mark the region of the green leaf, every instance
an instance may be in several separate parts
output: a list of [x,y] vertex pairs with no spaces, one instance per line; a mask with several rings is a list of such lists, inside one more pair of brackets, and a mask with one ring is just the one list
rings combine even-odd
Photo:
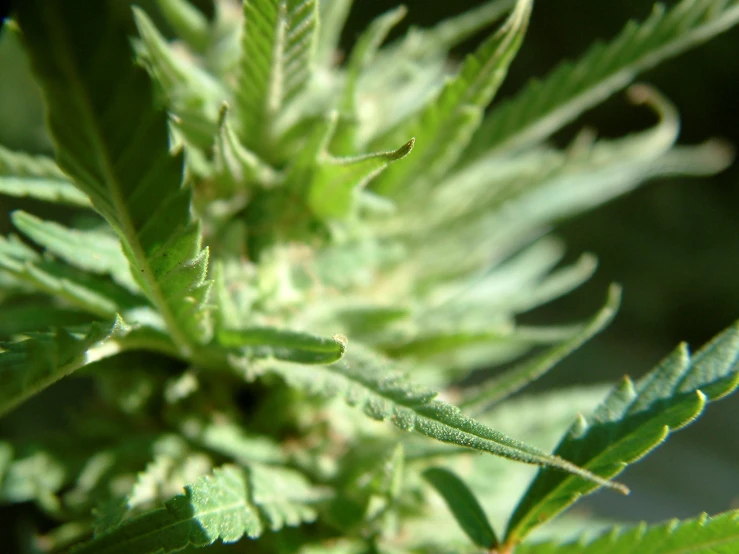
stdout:
[[617,553],[636,552],[643,554],[732,554],[739,548],[739,510],[734,510],[713,516],[703,515],[689,520],[680,520],[674,519],[665,523],[648,525],[644,523],[631,527],[615,527],[592,540],[563,543],[524,544],[516,547],[516,554],[562,554]]
[[336,62],[341,37],[341,33],[353,3],[353,0],[331,0],[318,2],[320,22],[316,51],[316,59],[317,65],[325,67],[333,66]]
[[[494,251],[516,247],[532,234],[539,234],[549,225],[592,208],[633,189],[648,178],[677,174],[704,174],[721,170],[732,159],[731,150],[716,141],[693,147],[672,150],[679,128],[679,122],[674,107],[653,89],[637,85],[629,90],[632,100],[646,104],[657,112],[661,120],[652,129],[620,139],[593,141],[583,135],[566,153],[544,148],[518,155],[486,157],[451,175],[431,192],[422,211],[424,199],[418,199],[417,215],[399,219],[393,225],[397,232],[412,233],[413,237],[433,246],[433,258],[429,246],[422,245],[419,255],[447,272],[475,268]],[[459,243],[470,244],[467,249],[459,250]],[[436,220],[426,214],[444,214]]]
[[185,495],[176,496],[165,503],[166,507],[137,517],[106,533],[101,534],[85,545],[73,550],[77,554],[94,553],[99,554],[173,552],[189,546],[206,546],[219,539],[226,543],[238,541],[244,534],[254,538],[260,535],[263,529],[256,507],[252,504],[246,476],[242,470],[234,466],[227,465],[214,470],[212,474],[185,488]]
[[346,351],[346,338],[340,335],[335,335],[330,339],[315,336],[310,334],[272,328],[263,327],[239,330],[233,329],[223,329],[218,331],[217,336],[218,343],[223,347],[242,350],[245,356],[262,358],[271,357],[275,359],[307,364],[323,364],[332,363],[340,359]]
[[574,327],[531,327],[503,325],[498,327],[478,329],[458,329],[452,328],[424,333],[409,340],[396,342],[379,343],[375,346],[393,357],[409,357],[419,360],[433,359],[446,354],[455,355],[467,347],[483,346],[492,343],[504,343],[526,345],[548,344],[570,339],[573,335]]
[[142,301],[124,289],[112,283],[106,278],[88,274],[50,259],[45,259],[12,235],[10,238],[0,237],[0,268],[19,280],[30,285],[37,291],[61,298],[75,306],[97,316],[107,319],[113,318],[118,313],[141,305]]
[[194,434],[188,434],[188,439],[203,447],[220,455],[226,456],[241,465],[250,466],[256,462],[273,465],[285,463],[285,457],[278,443],[263,435],[253,435],[246,433],[242,425],[236,423],[222,422],[215,424],[208,424]]
[[[481,217],[491,222],[486,239],[497,245],[507,236],[529,232],[532,228],[568,217],[603,203],[634,188],[649,177],[675,172],[663,158],[674,144],[679,132],[679,116],[674,106],[654,89],[643,85],[635,85],[629,89],[629,99],[636,104],[644,104],[655,112],[660,121],[650,129],[618,139],[594,141],[586,132],[580,135],[566,152],[542,148],[518,155],[485,157],[450,175],[435,187],[429,199],[429,210],[441,214],[444,219],[426,222],[427,226],[438,226],[454,222],[461,226]],[[718,158],[726,158],[725,153],[719,153]]]
[[204,52],[210,43],[210,34],[209,23],[205,16],[194,6],[188,0],[157,0],[157,4],[159,9],[169,24],[176,32],[181,37],[197,52]]
[[[629,464],[639,459],[666,439],[670,432],[685,426],[701,414],[707,401],[715,400],[733,391],[739,384],[739,322],[715,338],[692,357],[683,343],[654,369],[635,384],[627,377],[620,386],[616,387],[591,416],[577,419],[555,451],[556,455],[562,456],[604,478],[616,476]],[[506,542],[518,543],[535,528],[561,512],[582,496],[598,487],[582,480],[543,469],[537,475],[516,509],[509,524]]]
[[[144,471],[138,473],[134,484],[126,498],[126,507],[128,513],[159,507],[164,501],[180,492],[187,483],[194,482],[213,469],[211,460],[204,454],[190,451],[186,448],[181,448],[181,453],[174,454],[163,452],[157,453],[152,461],[148,463]],[[109,521],[114,524],[109,526],[107,530],[112,530],[119,522]],[[125,512],[121,515],[127,516]]]
[[[445,55],[452,49],[501,18],[516,5],[516,0],[495,0],[486,2],[465,12],[442,21],[430,28],[424,29],[411,28],[407,36],[397,45],[393,44],[388,49],[387,55],[417,58],[422,58],[431,54],[435,56]],[[383,63],[389,63],[391,59],[383,59]]]
[[236,101],[239,111],[241,133],[247,147],[259,154],[264,154],[277,137],[275,125],[286,104],[303,90],[311,74],[316,40],[316,30],[318,18],[318,2],[314,0],[245,0],[244,5],[244,27],[242,41],[242,54]]
[[381,45],[391,30],[400,22],[407,12],[406,7],[402,5],[377,17],[365,30],[360,36],[353,47],[346,66],[346,74],[343,93],[340,103],[340,117],[335,134],[332,138],[330,151],[337,155],[345,155],[356,152],[357,132],[360,123],[358,109],[358,82],[363,70],[369,65],[376,56]]
[[23,211],[14,211],[11,217],[15,226],[36,243],[46,248],[48,252],[81,270],[99,274],[107,274],[118,284],[135,294],[140,290],[130,273],[129,266],[120,246],[120,240],[109,232],[95,231],[85,231],[68,228],[53,222],[45,221]]
[[371,418],[382,421],[389,420],[401,430],[414,431],[443,442],[490,453],[517,461],[554,467],[565,472],[570,472],[585,479],[594,479],[597,483],[622,491],[627,490],[621,485],[602,480],[560,458],[551,456],[535,448],[489,428],[465,416],[455,406],[434,399],[437,394],[408,384],[399,374],[389,371],[385,360],[355,344],[339,363],[311,366],[282,362],[274,360],[258,362],[260,369],[276,373],[281,376],[290,384],[313,393],[343,396],[348,404],[359,407]]
[[357,205],[357,195],[366,184],[384,171],[394,162],[405,158],[412,150],[416,140],[412,138],[395,151],[379,152],[354,157],[336,158],[329,156],[324,156],[313,175],[308,198],[309,205],[316,216],[323,220],[344,219],[353,214]]
[[61,307],[52,302],[48,298],[34,297],[20,297],[17,303],[4,302],[0,308],[0,337],[4,340],[12,336],[26,333],[30,331],[39,331],[39,321],[48,328],[76,326],[89,323],[92,319],[89,313],[83,311]]
[[90,202],[86,195],[75,187],[58,167],[54,161],[44,156],[33,156],[26,154],[12,151],[0,146],[0,194],[19,197],[29,197],[34,199],[80,207],[90,207]]
[[185,495],[176,496],[165,503],[165,508],[143,514],[106,533],[101,534],[85,545],[73,550],[75,554],[93,553],[97,554],[175,552],[189,545],[200,547],[209,545],[219,539],[225,543],[236,542],[245,534],[252,539],[263,534],[265,525],[274,530],[312,520],[316,513],[304,504],[315,499],[315,494],[303,477],[292,470],[262,466],[245,471],[233,465],[224,465],[185,489]]
[[71,13],[60,0],[32,0],[19,7],[18,18],[32,63],[46,97],[50,127],[56,142],[59,164],[91,199],[94,206],[112,226],[119,236],[137,282],[160,313],[181,352],[191,353],[193,344],[207,340],[209,333],[209,314],[205,304],[211,284],[205,281],[209,250],[201,248],[200,226],[190,217],[190,191],[182,186],[182,158],[169,155],[166,114],[153,108],[152,87],[145,72],[134,64],[122,24],[109,4],[90,0]]
[[547,372],[554,366],[579,347],[610,324],[617,312],[621,296],[621,288],[615,285],[611,285],[605,305],[577,334],[536,356],[485,382],[467,390],[460,404],[460,408],[471,414],[478,414],[486,410],[491,406],[510,396]]
[[437,98],[421,111],[373,142],[373,149],[378,149],[401,140],[400,136],[419,136],[419,150],[409,163],[390,169],[376,184],[375,189],[382,194],[407,194],[407,184],[410,179],[418,180],[420,174],[433,180],[447,171],[455,162],[468,143],[482,119],[484,109],[496,94],[521,43],[528,23],[532,5],[531,0],[519,0],[509,18],[499,31],[486,40],[473,54],[467,57],[460,71],[444,88]]
[[472,492],[460,478],[448,469],[437,467],[424,470],[423,476],[436,490],[444,499],[447,506],[462,529],[476,546],[490,550],[498,546],[498,541],[494,531],[491,526],[484,511]]
[[316,517],[316,512],[309,504],[319,498],[316,492],[303,475],[294,470],[282,467],[257,464],[250,464],[249,469],[249,483],[252,493],[252,501],[258,508],[264,522],[273,531],[277,531],[286,526],[297,526],[304,522],[313,522]]
[[[302,227],[298,222],[307,221],[306,212],[296,198],[298,194],[305,195],[310,212],[325,220],[346,219],[355,213],[360,201],[359,195],[363,187],[392,163],[407,156],[416,141],[411,139],[398,149],[390,152],[378,152],[354,157],[334,158],[327,151],[330,140],[336,130],[337,112],[331,112],[328,116],[316,123],[307,135],[305,143],[293,161],[285,178],[284,185],[278,194],[271,195],[269,210],[252,202],[253,225],[258,228],[283,226],[282,233],[298,234]],[[270,224],[258,220],[276,217],[267,211],[280,215],[278,220]]]
[[113,325],[109,325],[95,323],[89,326],[81,333],[72,333],[61,328],[51,333],[34,334],[25,340],[0,344],[0,415],[3,415],[32,396],[100,356],[94,351],[94,347],[120,330],[121,322],[117,320]]
[[739,5],[733,0],[710,0],[706,1],[684,0],[668,10],[661,4],[656,4],[650,17],[640,24],[630,21],[620,34],[610,42],[595,44],[577,63],[565,62],[555,69],[543,81],[534,80],[518,95],[496,107],[480,128],[464,156],[464,160],[472,160],[487,152],[521,148],[542,141],[581,114],[631,83],[637,74],[654,66],[666,59],[689,49],[730,28],[739,21]]
[[210,148],[216,128],[216,122],[220,106],[227,96],[225,89],[210,75],[184,56],[178,54],[168,43],[142,9],[133,6],[134,19],[141,39],[138,50],[139,57],[157,84],[161,87],[168,101],[167,108],[175,114],[175,122],[190,142],[203,148]]
[[214,153],[216,176],[219,186],[239,190],[243,190],[254,184],[265,187],[275,186],[280,178],[277,173],[243,145],[232,128],[228,116],[228,107],[224,103],[219,114],[218,131],[215,138]]

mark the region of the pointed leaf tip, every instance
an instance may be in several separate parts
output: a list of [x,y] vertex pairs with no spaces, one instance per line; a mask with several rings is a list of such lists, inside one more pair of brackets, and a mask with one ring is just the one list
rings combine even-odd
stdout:
[[[626,377],[590,416],[578,418],[555,451],[555,456],[564,457],[588,471],[592,471],[605,478],[615,477],[630,464],[636,462],[663,442],[671,432],[680,429],[695,420],[703,411],[707,402],[717,399],[735,390],[739,384],[739,329],[735,323],[691,357],[686,345],[680,345],[654,369],[635,383]],[[593,491],[594,487],[570,476],[542,469],[531,484],[510,520],[506,541],[520,542],[535,528],[557,515],[583,496]]]
[[401,159],[408,155],[413,149],[416,141],[415,137],[412,137],[409,141],[399,148],[392,153],[388,158],[393,161]]

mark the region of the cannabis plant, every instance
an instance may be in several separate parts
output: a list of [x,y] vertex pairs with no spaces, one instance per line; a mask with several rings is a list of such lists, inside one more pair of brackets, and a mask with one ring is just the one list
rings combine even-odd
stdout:
[[[657,121],[651,129],[610,141],[584,131],[562,150],[549,141],[552,134],[607,97],[627,87],[639,73],[739,22],[737,0],[685,0],[651,15],[503,102],[492,102],[524,37],[534,2],[497,0],[429,28],[411,28],[403,38],[387,39],[407,12],[399,6],[372,21],[345,56],[338,50],[351,0],[216,0],[212,19],[184,0],[158,0],[156,15],[117,1],[24,0],[4,29],[5,39],[21,40],[45,100],[55,159],[0,148],[0,191],[6,196],[29,197],[37,215],[17,209],[10,216],[19,234],[0,238],[2,301],[0,501],[19,504],[16,537],[31,551],[154,553],[206,546],[256,552],[473,552],[522,553],[637,552],[736,552],[739,547],[739,512],[650,526],[615,528],[571,542],[531,534],[549,521],[550,534],[574,525],[571,516],[557,517],[580,498],[605,486],[604,495],[629,492],[614,477],[739,384],[739,326],[732,326],[692,356],[684,344],[636,382],[626,377],[608,393],[599,387],[509,398],[609,323],[618,308],[619,288],[613,285],[602,308],[591,320],[543,327],[516,324],[517,316],[575,289],[595,271],[592,256],[562,267],[563,246],[548,234],[552,225],[664,174],[713,174],[729,162],[728,148],[716,142],[677,147],[678,119],[675,108],[659,92],[641,84],[628,89],[630,99],[653,110]],[[449,50],[500,19],[503,23],[459,64],[449,62]],[[579,530],[601,530],[604,522],[590,521]]]

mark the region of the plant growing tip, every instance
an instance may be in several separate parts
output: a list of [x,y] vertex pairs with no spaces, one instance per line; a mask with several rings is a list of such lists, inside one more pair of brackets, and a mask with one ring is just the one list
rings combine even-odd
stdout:
[[[558,223],[665,174],[705,175],[722,169],[732,156],[725,145],[678,146],[678,111],[663,95],[641,84],[627,89],[631,101],[651,107],[659,120],[652,128],[612,141],[585,134],[563,151],[548,143],[548,137],[609,95],[627,87],[637,73],[739,22],[736,0],[684,0],[624,29],[622,34],[502,102],[493,101],[528,31],[533,1],[495,0],[436,25],[393,39],[391,33],[408,11],[401,6],[381,14],[361,34],[342,65],[338,48],[352,0],[217,0],[210,15],[185,0],[157,0],[161,16],[133,7],[138,38],[130,39],[129,18],[109,2],[82,0],[73,12],[63,0],[24,0],[10,28],[20,37],[44,98],[56,159],[0,148],[0,194],[58,204],[51,222],[17,209],[10,217],[19,234],[0,238],[0,415],[28,402],[28,408],[3,421],[8,438],[0,442],[0,502],[35,505],[28,528],[53,529],[36,541],[50,551],[164,553],[251,538],[261,551],[284,547],[301,554],[378,551],[463,551],[457,537],[496,554],[639,552],[645,544],[678,545],[696,552],[739,544],[737,513],[607,533],[589,543],[532,543],[531,533],[601,486],[629,495],[616,476],[739,385],[739,323],[692,355],[683,344],[642,379],[624,379],[603,399],[601,390],[558,391],[545,398],[516,394],[609,324],[619,307],[620,287],[612,285],[603,308],[588,321],[545,327],[518,325],[519,316],[572,291],[590,278],[597,266],[593,255],[565,265],[562,242],[541,234]],[[538,470],[511,515],[502,541],[486,516],[501,506],[524,463]],[[449,51],[500,19],[505,20],[459,63],[449,61]],[[26,414],[51,422],[66,444],[27,432]],[[502,366],[508,370],[479,380],[478,369]],[[163,17],[176,36],[172,42],[154,24]],[[58,388],[55,383],[79,370],[85,377]],[[534,444],[558,444],[551,453],[512,436],[525,436]],[[58,405],[72,409],[72,424],[58,415]]]

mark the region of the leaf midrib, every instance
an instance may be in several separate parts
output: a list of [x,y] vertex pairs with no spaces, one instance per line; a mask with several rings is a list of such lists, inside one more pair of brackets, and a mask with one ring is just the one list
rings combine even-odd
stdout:
[[[430,414],[421,413],[416,409],[420,406],[431,408],[437,401],[433,399],[421,403],[392,396],[373,387],[371,382],[362,379],[351,372],[342,372],[335,363],[323,367],[330,372],[337,374],[352,382],[357,383],[373,394],[393,404],[412,411],[415,419],[422,419],[448,427],[468,437],[473,437],[477,440],[498,445],[502,451],[516,452],[520,457],[510,454],[506,455],[489,450],[485,450],[489,453],[513,460],[547,467],[564,472],[569,476],[582,478],[591,482],[596,486],[605,486],[624,493],[628,490],[622,485],[611,481],[555,455],[548,455],[529,445],[523,443],[519,446],[478,435],[474,431],[462,429],[451,424],[442,417],[434,417]],[[519,442],[503,433],[491,430],[502,438],[507,439],[514,443]],[[460,410],[459,415],[471,423],[480,424],[465,416]],[[443,441],[448,444],[462,444]]]
[[[239,500],[225,506],[221,505],[217,508],[194,513],[190,517],[183,519],[175,519],[172,523],[149,531],[144,533],[137,534],[126,541],[119,542],[112,546],[117,548],[124,544],[135,544],[150,537],[157,536],[162,534],[178,526],[202,519],[206,517],[247,508],[251,507],[247,500]],[[169,514],[172,518],[177,517],[165,507],[158,510],[141,515],[139,519],[144,519],[158,512]],[[138,520],[131,520],[116,528],[99,538],[102,540],[107,536],[114,533],[123,527],[128,523],[132,523]],[[186,545],[195,545],[188,536]],[[220,529],[218,535],[214,540],[221,538]],[[90,544],[90,546],[94,545],[94,540]],[[107,549],[103,549],[98,552],[103,552]]]
[[[60,53],[58,58],[70,80],[68,84],[74,92],[73,96],[81,110],[83,119],[82,124],[92,134],[94,153],[106,180],[106,189],[112,198],[122,237],[127,243],[146,285],[149,298],[161,314],[174,342],[185,356],[189,356],[191,350],[189,341],[179,326],[154,276],[145,254],[137,238],[135,228],[126,208],[126,203],[121,193],[121,187],[116,176],[111,162],[104,147],[105,142],[95,119],[92,103],[68,48],[72,41],[67,39],[65,31],[61,25],[49,25],[53,43]],[[132,71],[140,71],[134,67]]]

